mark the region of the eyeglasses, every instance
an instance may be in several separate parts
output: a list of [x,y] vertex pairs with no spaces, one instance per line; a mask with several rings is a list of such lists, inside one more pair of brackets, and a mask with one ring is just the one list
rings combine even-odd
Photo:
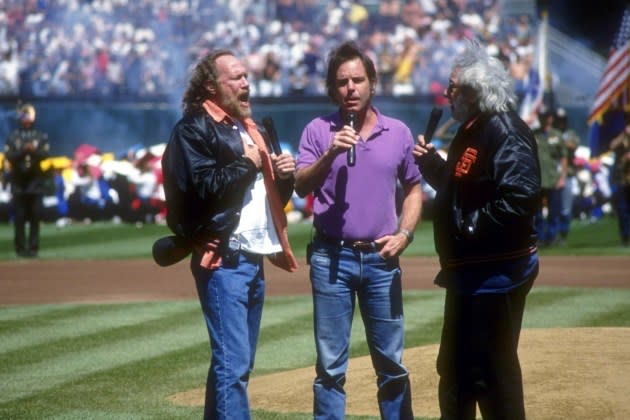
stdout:
[[454,90],[455,89],[459,87],[459,85],[450,80],[449,79],[449,83],[446,89],[447,94],[450,95]]

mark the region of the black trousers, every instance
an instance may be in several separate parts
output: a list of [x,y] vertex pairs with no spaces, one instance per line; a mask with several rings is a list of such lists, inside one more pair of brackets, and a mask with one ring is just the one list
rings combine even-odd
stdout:
[[[40,239],[40,224],[41,220],[43,203],[41,194],[20,194],[13,195],[14,227],[14,242],[15,250],[18,254],[30,251],[35,252],[39,251]],[[28,243],[26,237],[26,226],[27,222],[29,224]]]
[[439,401],[442,419],[475,420],[477,403],[484,420],[504,419],[509,420],[525,420],[522,377],[517,351],[526,297],[534,280],[509,293],[473,296],[460,294],[447,288],[444,312],[444,322],[437,364],[439,377]]

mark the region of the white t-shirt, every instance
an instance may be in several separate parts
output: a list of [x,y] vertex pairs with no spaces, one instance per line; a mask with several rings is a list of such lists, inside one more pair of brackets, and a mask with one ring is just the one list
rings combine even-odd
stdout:
[[[282,248],[277,233],[275,229],[267,196],[262,172],[258,172],[255,180],[253,181],[245,195],[239,223],[234,233],[240,243],[241,249],[253,253],[266,255],[280,252]],[[241,137],[249,144],[254,144],[252,139],[241,124],[237,123]]]

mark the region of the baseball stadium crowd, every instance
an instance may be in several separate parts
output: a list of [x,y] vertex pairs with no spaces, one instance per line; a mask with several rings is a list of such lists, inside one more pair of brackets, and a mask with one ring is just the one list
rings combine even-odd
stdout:
[[0,96],[96,98],[151,98],[168,96],[181,89],[189,68],[211,48],[231,48],[244,56],[251,71],[250,82],[253,96],[324,95],[325,53],[341,40],[355,39],[374,60],[380,78],[379,93],[389,95],[440,95],[448,78],[449,61],[466,37],[477,36],[497,55],[507,62],[516,81],[523,80],[530,65],[535,35],[532,16],[501,17],[499,0],[387,0],[378,2],[345,0],[316,1],[312,0],[177,1],[129,0],[8,0],[0,2]]
[[[498,0],[385,0],[380,2],[344,0],[319,1],[309,0],[181,1],[149,0],[8,0],[0,2],[0,98],[33,97],[151,100],[172,96],[183,87],[190,68],[212,48],[230,48],[244,57],[250,70],[250,95],[261,97],[303,95],[325,95],[325,62],[327,51],[342,40],[354,39],[375,62],[379,76],[377,95],[425,95],[442,104],[451,58],[467,37],[476,36],[484,42],[491,53],[504,60],[514,78],[517,95],[522,95],[525,76],[529,71],[534,51],[536,22],[531,15],[503,17]],[[110,220],[140,223],[163,221],[165,212],[159,164],[161,146],[131,148],[127,156],[116,156],[84,144],[73,157],[53,157],[46,161],[51,175],[45,205],[46,219],[63,224],[71,220]],[[609,175],[613,160],[607,156],[591,160],[587,148],[580,147],[574,159],[578,171],[571,188],[573,196],[573,216],[586,220],[596,219],[611,211]],[[0,222],[9,220],[11,194],[3,178],[0,191]],[[296,197],[291,206],[297,219],[311,216],[309,202]],[[430,201],[432,190],[425,188],[426,200]]]

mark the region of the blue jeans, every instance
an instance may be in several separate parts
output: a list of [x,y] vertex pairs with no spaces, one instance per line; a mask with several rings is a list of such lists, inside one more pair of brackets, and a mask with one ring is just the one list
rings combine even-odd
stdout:
[[191,270],[195,279],[198,293],[209,335],[211,348],[211,360],[207,380],[206,389],[204,419],[250,419],[249,405],[247,391],[249,377],[253,368],[262,313],[265,287],[262,256],[242,252],[230,267],[223,266],[215,270],[208,270],[199,266],[200,257],[195,254],[191,260]]
[[536,215],[536,226],[539,241],[546,245],[552,244],[556,238],[560,229],[560,224],[562,204],[562,189],[557,189],[543,189],[542,194],[547,200],[547,213],[546,217],[544,216],[542,206],[538,211]]
[[627,244],[630,237],[630,186],[624,185],[615,185],[613,192],[613,200],[614,208],[617,214],[618,222],[618,226],[620,237],[623,243]]
[[310,265],[314,310],[314,330],[317,354],[316,375],[314,382],[314,419],[344,419],[346,398],[344,389],[349,352],[350,336],[356,296],[367,335],[367,342],[377,377],[377,398],[382,419],[413,419],[408,371],[402,363],[402,356],[404,345],[404,326],[401,281],[401,272],[397,259],[385,260],[376,252],[361,252],[315,239]]

